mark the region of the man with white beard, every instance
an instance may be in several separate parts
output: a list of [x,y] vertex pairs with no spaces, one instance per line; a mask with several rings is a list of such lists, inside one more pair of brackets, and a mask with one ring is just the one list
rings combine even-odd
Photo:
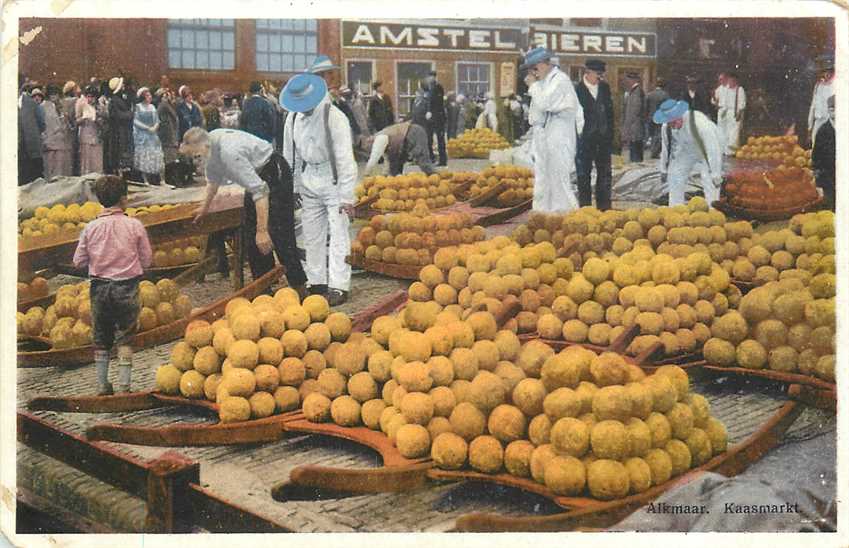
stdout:
[[529,51],[521,68],[529,70],[526,80],[531,101],[529,113],[529,122],[532,127],[531,148],[534,163],[535,179],[533,202],[533,210],[546,212],[575,210],[579,207],[571,182],[572,176],[576,170],[575,161],[578,135],[583,129],[584,121],[583,112],[569,76],[551,63],[552,52],[545,48],[537,47]]

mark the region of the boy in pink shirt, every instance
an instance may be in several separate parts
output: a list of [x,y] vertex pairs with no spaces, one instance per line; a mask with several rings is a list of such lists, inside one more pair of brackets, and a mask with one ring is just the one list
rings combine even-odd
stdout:
[[133,350],[127,343],[136,327],[139,310],[138,285],[145,267],[150,266],[152,255],[150,244],[145,228],[139,220],[126,216],[124,211],[127,201],[127,182],[116,176],[109,175],[98,178],[95,184],[95,192],[104,209],[97,218],[88,223],[82,232],[73,259],[76,268],[87,266],[91,283],[90,292],[93,340],[95,345],[95,361],[98,378],[98,395],[108,395],[114,392],[108,380],[109,352],[117,343],[118,371],[117,392],[130,392]]

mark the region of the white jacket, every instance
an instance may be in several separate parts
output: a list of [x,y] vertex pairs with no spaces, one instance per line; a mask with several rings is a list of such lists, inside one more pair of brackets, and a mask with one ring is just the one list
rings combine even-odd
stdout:
[[[667,130],[668,124],[663,124],[661,129],[662,141],[662,149],[659,161],[659,172],[664,175],[678,163],[688,163],[692,165],[704,160],[704,156],[693,136],[690,125],[690,111],[683,115],[683,126],[679,129]],[[696,127],[704,145],[705,152],[707,156],[707,163],[711,176],[715,180],[720,179],[722,175],[722,152],[725,146],[724,139],[717,125],[712,122],[705,114],[699,111],[694,111]],[[667,138],[671,132],[672,144]]]
[[534,201],[533,209],[537,211],[569,211],[578,207],[577,200],[571,188],[571,175],[576,171],[575,162],[578,134],[582,131],[584,122],[583,113],[571,81],[559,68],[553,67],[544,79],[533,83],[529,88],[531,99],[529,114],[529,122],[533,128],[531,149],[534,157],[535,178]]
[[[341,111],[330,104],[329,95],[325,95],[323,99],[310,115],[289,112],[284,126],[283,155],[294,171],[294,181],[295,191],[317,196],[324,196],[333,188],[330,158],[326,143],[326,132],[324,120],[324,110],[329,107],[329,124],[337,172],[337,182],[334,195],[341,204],[354,204],[354,188],[357,176],[357,166],[353,154],[351,130],[347,117]],[[293,134],[295,154],[293,159]],[[295,119],[293,132],[293,119]]]

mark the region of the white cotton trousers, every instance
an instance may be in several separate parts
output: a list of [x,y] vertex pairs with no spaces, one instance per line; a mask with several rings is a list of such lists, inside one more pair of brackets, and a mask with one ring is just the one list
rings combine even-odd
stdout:
[[[303,243],[306,255],[306,272],[309,285],[326,285],[331,288],[350,291],[351,267],[345,260],[350,251],[350,220],[346,214],[339,211],[341,204],[336,186],[327,185],[320,189],[301,189],[302,207],[301,216]],[[330,237],[329,249],[327,243],[328,232]]]
[[720,131],[725,139],[725,149],[724,154],[729,155],[733,154],[739,146],[739,141],[741,125],[739,121],[735,117],[732,111],[724,109],[718,113],[718,123]]
[[719,189],[714,185],[710,170],[704,161],[692,156],[687,156],[680,158],[674,158],[668,168],[667,182],[669,193],[669,206],[685,204],[685,192],[691,172],[698,170],[700,174],[700,180],[705,199],[709,205],[719,199]]

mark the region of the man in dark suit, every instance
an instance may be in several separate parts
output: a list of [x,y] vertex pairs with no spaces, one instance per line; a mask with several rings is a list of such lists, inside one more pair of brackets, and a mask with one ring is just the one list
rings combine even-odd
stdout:
[[273,141],[275,130],[275,119],[277,115],[275,109],[267,99],[262,96],[262,86],[260,82],[255,81],[250,84],[249,91],[252,95],[244,101],[242,111],[240,118],[240,129],[264,140],[270,143]]
[[445,136],[445,125],[446,117],[444,99],[444,90],[437,80],[435,71],[431,71],[428,80],[429,99],[428,110],[426,114],[427,121],[428,141],[428,145],[431,151],[431,156],[433,160],[433,136],[436,134],[438,146],[439,160],[439,166],[447,166],[447,158]]
[[651,157],[655,159],[659,158],[662,146],[662,140],[660,134],[660,125],[654,123],[652,117],[662,103],[670,97],[665,88],[665,82],[662,78],[658,78],[655,85],[655,89],[646,95],[646,114],[651,150]]
[[30,96],[31,86],[25,77],[19,75],[20,93],[18,103],[18,167],[19,171],[18,178],[18,185],[26,184],[43,175],[42,139],[41,134],[46,129],[44,115],[40,105]]
[[596,207],[601,210],[611,209],[611,152],[613,139],[614,113],[610,86],[602,79],[606,66],[604,62],[596,59],[589,59],[585,64],[584,75],[575,90],[584,114],[584,127],[578,143],[577,162],[577,170],[579,201],[581,206],[592,206],[592,191],[590,177],[594,164],[597,172],[596,191]]
[[382,82],[378,81],[373,84],[374,93],[369,104],[368,113],[370,128],[373,133],[377,133],[386,127],[395,123],[393,108],[391,100],[383,91]]
[[645,104],[645,94],[640,84],[640,76],[638,72],[630,71],[625,74],[624,83],[625,91],[623,100],[622,121],[620,132],[620,140],[624,149],[629,149],[629,162],[639,162],[643,160]]
[[697,110],[702,112],[710,118],[712,115],[712,109],[710,100],[699,79],[693,75],[686,76],[687,89],[683,98],[688,104],[691,110]]

